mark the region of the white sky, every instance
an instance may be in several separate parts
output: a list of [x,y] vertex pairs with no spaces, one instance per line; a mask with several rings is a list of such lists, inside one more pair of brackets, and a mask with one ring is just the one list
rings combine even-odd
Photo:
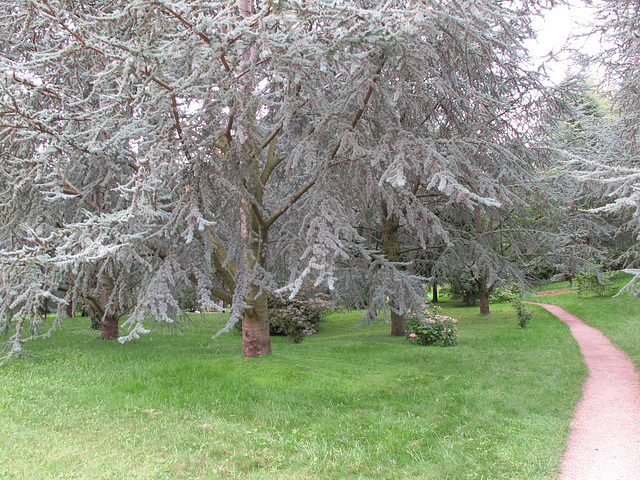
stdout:
[[[550,62],[548,66],[548,71],[553,82],[560,82],[571,69],[571,64],[568,59],[568,54],[565,52],[558,54],[567,43],[571,34],[585,33],[589,29],[587,25],[592,21],[593,9],[585,7],[583,1],[575,0],[569,5],[559,5],[546,14],[544,18],[534,20],[534,27],[538,32],[538,38],[536,42],[530,42],[529,47],[533,53],[535,63],[543,62],[545,56],[552,52],[556,54],[557,60]],[[571,47],[585,53],[596,53],[599,48],[599,42],[597,38],[588,38],[573,39]]]

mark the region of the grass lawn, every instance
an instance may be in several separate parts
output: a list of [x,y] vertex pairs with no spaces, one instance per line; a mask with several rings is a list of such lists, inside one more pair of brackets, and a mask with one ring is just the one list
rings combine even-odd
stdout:
[[209,338],[227,320],[223,314],[194,317],[195,326],[185,334],[164,335],[158,330],[128,345],[97,340],[86,318],[71,320],[51,339],[34,342],[26,347],[38,358],[21,358],[0,369],[0,479],[508,479],[556,479],[573,411],[587,370],[567,327],[545,311],[539,311],[527,329],[519,329],[512,307],[493,304],[491,315],[479,315],[477,310],[444,303],[444,313],[459,318],[460,345],[452,348],[420,347],[389,336],[389,324],[352,329],[361,318],[358,312],[332,314],[319,333],[298,345],[275,337],[272,355],[259,359],[243,359],[238,334]]
[[[626,293],[618,297],[590,294],[579,296],[572,292],[551,296],[543,296],[532,299],[534,301],[558,305],[582,319],[585,323],[602,331],[612,342],[615,346],[628,354],[634,361],[636,369],[640,370],[640,300]],[[633,276],[622,273],[617,273],[612,279],[612,291],[618,292]],[[561,284],[552,284],[547,287],[548,290],[558,290],[562,288],[571,288],[567,281]]]

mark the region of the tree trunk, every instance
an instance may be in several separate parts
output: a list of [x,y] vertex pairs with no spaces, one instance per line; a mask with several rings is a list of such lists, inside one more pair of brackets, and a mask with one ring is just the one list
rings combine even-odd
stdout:
[[481,314],[490,314],[489,305],[489,297],[490,291],[487,286],[487,282],[486,278],[482,277],[478,280],[479,291],[478,296],[479,297],[480,311]]
[[[480,307],[480,314],[489,314],[489,298],[490,290],[487,285],[487,279],[484,275],[476,281],[478,286],[478,296]],[[483,232],[481,211],[479,207],[474,208],[475,220],[475,233],[479,235]]]
[[269,323],[267,301],[265,292],[257,298],[254,298],[251,304],[253,308],[246,310],[242,321],[243,353],[244,357],[259,357],[272,353],[269,329]]
[[463,300],[465,304],[466,307],[471,307],[475,305],[476,301],[474,294],[466,290],[463,294]]
[[[249,292],[245,299],[250,308],[245,310],[242,327],[243,341],[243,356],[248,357],[259,357],[272,353],[269,327],[269,321],[267,299],[267,292],[261,291],[257,285],[251,285]],[[253,269],[259,267],[263,270],[267,269],[266,247],[268,239],[268,228],[248,202],[246,202],[247,212],[242,218],[242,231],[250,240],[250,245],[247,255],[247,265]],[[262,191],[260,185],[256,185],[255,199],[262,205]],[[246,221],[251,220],[248,226]]]
[[404,336],[406,333],[406,317],[402,316],[398,314],[391,310],[391,336]]
[[100,322],[101,333],[101,337],[103,340],[107,340],[119,337],[119,315],[115,314],[105,315]]
[[406,317],[398,314],[392,310],[391,313],[391,336],[404,336],[406,332]]
[[432,286],[432,303],[437,303],[438,301],[438,287],[437,283],[434,283]]
[[[400,262],[399,220],[395,214],[389,214],[385,200],[381,201],[382,215],[382,224],[383,242],[386,258],[391,262]],[[395,306],[393,300],[390,300],[391,314],[391,336],[404,336],[406,331],[406,317],[394,312]]]

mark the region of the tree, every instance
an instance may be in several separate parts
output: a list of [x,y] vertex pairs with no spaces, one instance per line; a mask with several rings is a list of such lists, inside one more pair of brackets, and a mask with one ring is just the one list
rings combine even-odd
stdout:
[[[357,263],[384,275],[384,282],[394,286],[394,309],[399,316],[418,300],[416,278],[395,267],[395,255],[380,256],[366,248],[358,232],[353,191],[355,185],[387,206],[385,221],[412,226],[422,247],[447,235],[420,200],[414,185],[469,207],[496,204],[495,159],[518,159],[510,144],[514,123],[537,104],[538,77],[521,68],[522,41],[531,33],[529,19],[538,2],[518,3],[474,2],[272,2],[227,1],[154,3],[97,0],[90,2],[4,2],[1,13],[6,34],[0,48],[3,69],[2,124],[4,191],[2,203],[14,226],[2,239],[4,291],[16,291],[36,268],[46,279],[32,292],[2,298],[5,305],[35,305],[35,298],[53,296],[60,308],[78,298],[90,300],[102,293],[103,324],[132,307],[125,341],[145,332],[145,319],[172,322],[180,310],[176,299],[187,284],[196,287],[201,302],[213,306],[215,297],[231,304],[230,326],[242,317],[244,355],[261,356],[270,353],[267,302],[269,295],[295,295],[306,282],[333,289]],[[19,222],[20,208],[11,195],[18,178],[30,179],[30,202],[47,215]],[[372,290],[371,308],[384,303],[387,287]],[[20,321],[36,322],[33,307],[19,310]],[[16,330],[14,346],[24,340]],[[65,298],[52,294],[66,288]]]
[[[31,331],[36,332],[42,319],[35,306],[44,298],[58,305],[58,322],[66,312],[62,309],[84,301],[99,318],[104,339],[118,337],[118,318],[131,308],[142,274],[140,256],[147,253],[126,236],[138,231],[139,220],[126,215],[131,203],[117,189],[125,186],[140,169],[135,156],[136,146],[124,132],[135,117],[132,106],[122,103],[109,108],[107,99],[119,88],[115,79],[106,74],[95,76],[104,66],[104,58],[91,54],[97,52],[76,46],[81,39],[68,25],[73,19],[46,6],[5,4],[4,9],[6,27],[16,36],[3,42],[3,63],[6,68],[2,86],[3,210],[2,254],[3,271],[8,277],[2,284],[3,300],[0,312],[7,331],[12,316],[18,316],[12,349],[20,352],[22,326],[28,318]],[[33,27],[31,42],[19,42],[28,27]],[[58,37],[52,41],[50,24],[57,25]],[[29,272],[39,272],[37,281],[33,284]],[[69,57],[69,61],[56,63],[56,56]],[[113,26],[118,34],[125,32]],[[6,308],[11,314],[2,316]]]
[[[593,57],[581,58],[587,66],[598,65],[607,77],[597,88],[591,88],[582,94],[583,98],[597,98],[595,108],[588,108],[589,102],[582,102],[576,110],[575,120],[570,124],[579,126],[572,131],[572,141],[565,142],[564,147],[569,158],[568,169],[584,186],[589,192],[587,207],[591,213],[606,216],[616,228],[616,247],[620,247],[620,238],[625,239],[631,231],[637,239],[620,257],[619,262],[629,267],[638,267],[638,250],[637,237],[640,231],[638,220],[640,201],[638,194],[639,166],[638,148],[640,121],[640,94],[638,88],[640,80],[640,43],[637,19],[640,13],[640,3],[633,0],[607,0],[598,4],[598,11],[592,34],[602,35],[602,51]],[[637,270],[631,269],[636,276],[626,288],[631,288],[638,277]]]
[[[384,77],[377,86],[381,94],[388,85],[389,91],[372,99],[376,116],[361,125],[368,138],[360,144],[360,152],[378,165],[376,181],[367,183],[374,190],[364,196],[366,217],[375,222],[367,227],[378,232],[378,252],[400,268],[406,266],[408,252],[436,247],[444,242],[452,248],[468,250],[470,244],[460,237],[459,217],[470,217],[473,228],[475,211],[497,218],[497,224],[504,225],[505,212],[522,208],[539,180],[545,152],[533,147],[537,143],[534,134],[549,93],[541,84],[540,76],[521,67],[525,54],[522,41],[532,34],[529,23],[532,10],[483,5],[481,17],[465,10],[460,18],[443,16],[442,23],[434,25],[437,33],[430,38],[432,49],[413,63],[396,66],[396,78]],[[367,274],[368,290],[384,291],[391,311],[392,335],[404,332],[403,316],[406,308],[386,286],[392,284],[393,272],[387,270],[381,279],[382,268]],[[518,269],[497,254],[490,263],[486,261],[486,245],[479,249],[479,239],[472,244],[479,260],[487,267],[482,275],[475,277],[483,286],[491,275],[493,282]],[[406,230],[413,243],[401,245],[400,228]],[[484,286],[482,291],[484,310],[492,286]],[[369,302],[369,315],[387,305]],[[447,260],[457,259],[463,263],[460,256],[446,255]],[[351,286],[358,284],[349,276]],[[372,176],[371,169],[362,176]],[[481,238],[490,239],[486,233]]]

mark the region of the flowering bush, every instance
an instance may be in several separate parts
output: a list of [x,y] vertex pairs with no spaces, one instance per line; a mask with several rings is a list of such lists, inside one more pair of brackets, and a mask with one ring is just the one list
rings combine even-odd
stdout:
[[316,296],[304,299],[304,298],[282,301],[275,298],[268,299],[270,335],[287,336],[293,343],[299,343],[307,336],[313,335],[317,330],[318,325],[322,322],[325,316],[329,313],[332,306],[331,302],[324,295],[316,295]]
[[435,306],[433,312],[428,310],[426,305],[422,306],[423,314],[423,318],[419,316],[409,314],[407,318],[407,338],[410,342],[425,346],[433,345],[446,347],[449,346],[456,346],[459,342],[459,337],[456,325],[457,320],[453,318],[440,313],[441,309]]
[[501,288],[496,288],[491,292],[490,297],[490,302],[495,303],[510,303],[517,299],[521,297],[523,293],[522,288],[519,284],[515,283],[511,283]]

